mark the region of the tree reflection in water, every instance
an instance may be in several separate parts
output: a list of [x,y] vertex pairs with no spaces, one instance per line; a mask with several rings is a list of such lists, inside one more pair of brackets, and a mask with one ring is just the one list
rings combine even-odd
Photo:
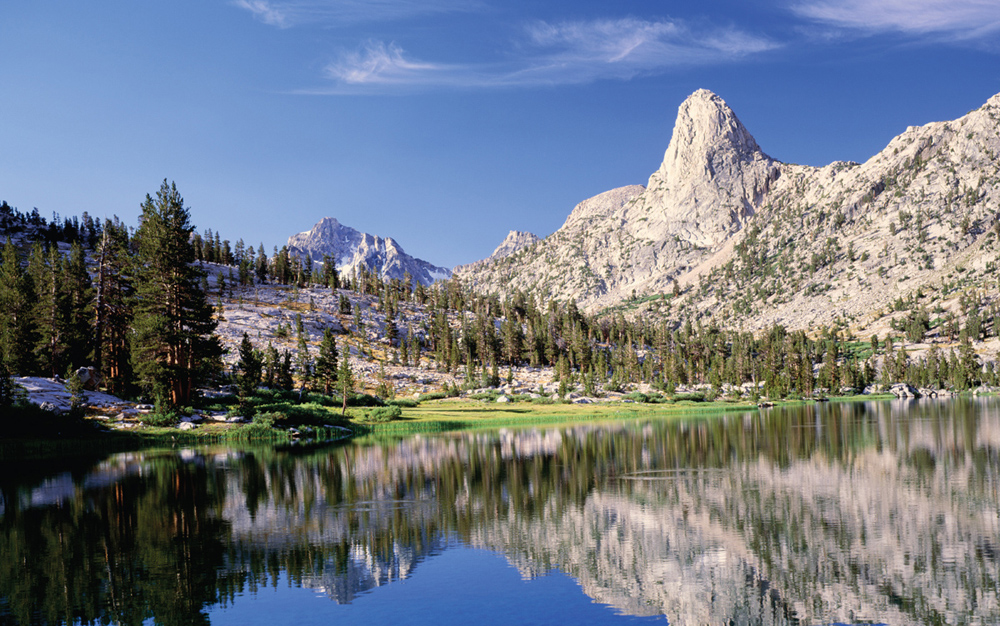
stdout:
[[785,624],[875,621],[896,624],[987,624],[1000,622],[997,593],[1000,582],[1000,405],[992,400],[826,404],[727,416],[459,434],[315,449],[212,449],[113,456],[89,467],[0,480],[0,619],[22,623],[105,622],[138,623],[151,617],[164,624],[206,621],[208,610],[284,577],[343,603],[372,588],[410,576],[424,558],[458,543],[498,551],[529,577],[557,568],[574,577],[588,595],[629,615],[665,615],[673,623]]

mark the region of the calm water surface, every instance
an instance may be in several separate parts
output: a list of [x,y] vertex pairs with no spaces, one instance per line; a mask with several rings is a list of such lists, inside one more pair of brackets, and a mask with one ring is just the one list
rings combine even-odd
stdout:
[[110,623],[212,624],[594,624],[639,623],[702,624],[1000,624],[1000,400],[827,404],[732,415],[416,437],[321,447],[163,450],[70,462],[0,463],[0,624]]

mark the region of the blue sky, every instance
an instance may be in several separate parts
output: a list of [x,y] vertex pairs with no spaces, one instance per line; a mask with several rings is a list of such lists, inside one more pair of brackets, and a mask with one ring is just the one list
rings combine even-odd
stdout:
[[109,0],[94,2],[3,0],[0,17],[0,198],[25,211],[37,206],[43,215],[118,215],[134,225],[142,200],[166,178],[176,182],[198,225],[270,250],[327,215],[363,231],[396,238],[409,253],[444,266],[486,257],[511,228],[547,235],[559,227],[577,202],[611,188],[645,182],[663,158],[679,103],[698,87],[712,89],[730,104],[764,150],[779,160],[820,166],[838,159],[864,161],[910,125],[959,117],[1000,91],[1000,3],[995,0],[701,0],[533,2],[486,0]]

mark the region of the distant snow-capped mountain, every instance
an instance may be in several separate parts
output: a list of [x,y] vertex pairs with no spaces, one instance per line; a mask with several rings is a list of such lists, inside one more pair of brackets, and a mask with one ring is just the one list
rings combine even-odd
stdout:
[[408,273],[417,282],[428,285],[439,279],[449,278],[452,272],[447,268],[435,266],[425,261],[408,255],[398,243],[390,237],[384,238],[362,232],[339,223],[334,217],[324,217],[311,230],[293,235],[288,239],[289,254],[312,259],[314,263],[322,263],[326,255],[333,259],[341,275],[351,275],[363,266],[380,276],[383,280],[402,279]]

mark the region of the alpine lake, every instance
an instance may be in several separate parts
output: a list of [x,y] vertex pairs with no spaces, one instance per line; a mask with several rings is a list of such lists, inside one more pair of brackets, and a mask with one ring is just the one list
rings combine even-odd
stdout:
[[1000,398],[938,400],[822,403],[740,412],[471,431],[310,445],[177,448],[18,463],[0,460],[0,624],[553,624],[804,625],[809,624],[1000,625]]

